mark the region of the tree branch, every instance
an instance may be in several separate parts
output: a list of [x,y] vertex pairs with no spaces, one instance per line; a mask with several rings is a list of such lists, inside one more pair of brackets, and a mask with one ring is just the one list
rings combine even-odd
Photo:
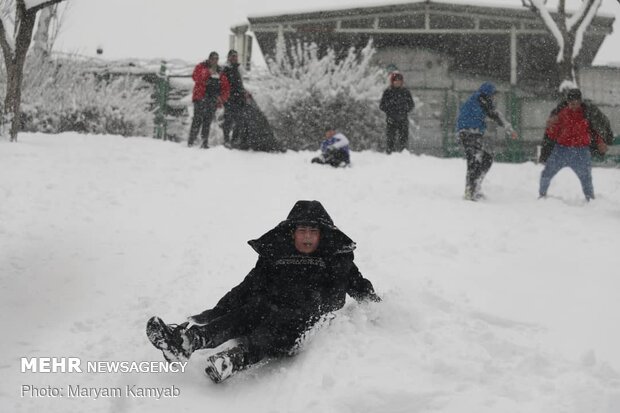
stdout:
[[12,58],[14,53],[13,49],[9,43],[7,35],[2,18],[0,18],[0,46],[4,57],[5,63],[5,67],[9,67]]
[[570,18],[566,20],[566,28],[568,32],[574,33],[577,31],[584,21],[594,6],[597,10],[600,5],[600,0],[584,0],[579,10],[573,14]]
[[581,50],[586,30],[590,25],[600,7],[602,0],[590,0],[590,4],[588,9],[576,26],[574,32],[575,42],[572,55],[573,59],[577,57]]
[[42,9],[52,5],[56,4],[61,2],[65,0],[50,0],[42,3],[33,7],[26,9],[30,12],[34,12],[35,13]]
[[558,24],[553,18],[549,10],[545,6],[547,0],[527,0],[527,2],[531,7],[539,16],[551,34],[555,39],[559,49],[558,58],[557,56],[558,62],[562,61],[565,46],[564,42],[565,38],[562,32],[564,26]]

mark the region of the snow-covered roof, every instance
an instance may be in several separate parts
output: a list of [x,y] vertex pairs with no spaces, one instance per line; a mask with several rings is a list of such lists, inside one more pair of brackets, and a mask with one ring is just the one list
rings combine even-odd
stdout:
[[[513,3],[496,5],[481,3],[455,3],[448,0],[416,0],[405,3],[347,8],[337,8],[275,15],[251,16],[247,17],[251,24],[263,24],[271,22],[294,21],[321,19],[326,20],[338,18],[349,18],[390,14],[395,13],[409,13],[423,10],[429,8],[436,11],[466,12],[481,15],[509,18],[519,18],[527,20],[536,20],[538,16],[524,6],[517,6]],[[598,23],[613,23],[614,16],[599,14],[597,17]]]
[[[309,17],[312,15],[321,14],[326,17],[333,16],[344,17],[346,16],[377,13],[393,11],[409,11],[421,8],[425,5],[433,5],[444,6],[451,9],[457,8],[465,8],[470,9],[474,8],[479,12],[484,12],[484,8],[491,12],[501,10],[505,13],[507,11],[517,12],[527,18],[531,17],[532,13],[517,0],[509,2],[505,0],[486,1],[466,0],[410,0],[401,2],[395,1],[390,4],[383,4],[375,6],[363,6],[343,7],[342,2],[334,2],[333,6],[322,7],[320,11],[304,6],[299,7],[297,13],[284,13],[276,15],[272,14],[256,14],[248,17],[249,20],[281,18],[287,16]],[[614,18],[613,14],[604,13],[598,12],[597,16],[601,17]],[[381,1],[377,0],[377,4]]]
[[[449,56],[454,70],[481,74],[501,79],[511,77],[510,58],[510,38],[515,31],[519,79],[548,80],[557,74],[555,61],[559,50],[556,42],[537,14],[515,2],[505,5],[456,3],[446,0],[418,0],[405,3],[294,13],[257,17],[248,17],[249,25],[248,29],[253,32],[264,54],[269,57],[275,49],[277,33],[282,29],[287,39],[297,39],[318,44],[322,50],[330,47],[346,49],[352,46],[362,47],[369,38],[374,38],[377,48],[402,47],[423,47]],[[605,37],[612,32],[615,18],[598,15],[593,20],[585,36],[583,47],[577,62],[580,67],[590,66]],[[234,32],[245,31],[244,26],[232,28]]]

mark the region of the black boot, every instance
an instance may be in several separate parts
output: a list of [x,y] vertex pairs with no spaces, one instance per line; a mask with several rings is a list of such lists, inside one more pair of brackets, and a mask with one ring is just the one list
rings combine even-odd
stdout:
[[212,356],[207,359],[207,366],[205,369],[206,374],[216,383],[219,383],[227,379],[237,372],[243,369],[249,365],[249,359],[247,351],[243,344],[240,344],[235,347]]
[[187,328],[188,324],[187,322],[177,325],[172,324],[168,325],[163,322],[159,317],[153,317],[147,322],[146,333],[149,340],[155,347],[161,350],[165,358],[168,362],[177,361],[185,361],[190,358],[191,354],[196,350],[203,347],[203,339],[194,328]]

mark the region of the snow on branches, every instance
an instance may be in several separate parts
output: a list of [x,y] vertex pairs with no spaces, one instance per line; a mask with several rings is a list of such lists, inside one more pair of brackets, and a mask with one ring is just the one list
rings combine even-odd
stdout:
[[576,86],[576,77],[574,71],[574,61],[578,57],[582,47],[585,33],[595,16],[601,5],[602,0],[582,0],[578,9],[571,14],[567,13],[566,8],[566,0],[558,0],[557,16],[554,18],[547,6],[547,0],[522,0],[522,4],[538,14],[548,30],[555,39],[559,49],[557,57],[558,68],[560,72],[561,83],[560,90],[568,85],[572,85]]
[[23,0],[26,8],[27,10],[35,8],[42,8],[52,4],[59,2],[63,0]]
[[568,35],[574,39],[571,55],[573,59],[579,55],[583,41],[583,35],[600,7],[602,0],[582,0],[579,9],[571,15],[568,15],[565,8],[565,0],[560,0],[558,6],[558,21],[554,20],[549,9],[546,8],[547,0],[522,0],[523,5],[528,7],[539,15],[547,28],[556,40],[560,49],[558,56],[558,63],[562,61],[566,55],[564,51],[566,38]]

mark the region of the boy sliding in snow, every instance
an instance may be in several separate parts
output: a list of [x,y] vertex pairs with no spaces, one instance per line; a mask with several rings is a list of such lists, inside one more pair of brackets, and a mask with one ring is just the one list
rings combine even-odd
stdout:
[[517,139],[517,134],[499,111],[495,109],[494,99],[497,91],[495,85],[490,82],[485,82],[468,99],[460,108],[456,127],[459,138],[464,148],[467,163],[466,186],[464,198],[467,200],[476,201],[484,197],[480,191],[481,184],[493,161],[492,155],[483,149],[482,139],[487,127],[486,122],[488,116],[500,126],[505,128],[506,133],[510,135],[513,139]]
[[334,167],[348,166],[350,164],[349,141],[345,135],[337,131],[331,127],[326,127],[325,138],[321,145],[321,155],[312,159],[312,163],[328,164]]
[[354,242],[334,225],[332,220],[319,201],[297,201],[285,220],[259,238],[248,242],[259,255],[255,268],[247,275],[243,282],[231,290],[212,308],[189,318],[190,322],[177,325],[167,325],[159,317],[153,317],[148,321],[146,330],[148,338],[155,347],[161,350],[168,361],[187,360],[195,350],[216,347],[231,339],[236,339],[236,346],[208,358],[206,372],[214,382],[221,382],[236,372],[264,358],[289,354],[305,331],[318,321],[322,315],[343,308],[346,293],[358,300],[380,301],[370,281],[362,276],[353,261]]

